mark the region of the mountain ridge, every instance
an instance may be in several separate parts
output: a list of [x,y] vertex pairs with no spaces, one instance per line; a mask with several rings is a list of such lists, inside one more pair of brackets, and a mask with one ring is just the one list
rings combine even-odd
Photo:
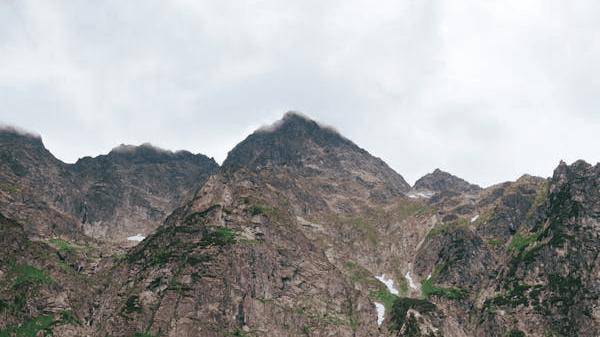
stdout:
[[[76,173],[60,165],[50,166],[49,173],[39,171],[45,183],[27,184],[35,167],[24,165],[29,173],[19,177],[6,162],[0,162],[0,183],[11,182],[11,189],[0,184],[0,214],[19,206],[26,211],[39,204],[61,205],[88,200],[85,224],[120,213],[125,220],[137,219],[138,213],[122,213],[132,194],[144,191],[140,199],[154,202],[173,192],[173,211],[164,211],[139,245],[127,248],[56,234],[30,241],[17,223],[0,216],[0,229],[16,241],[20,251],[0,251],[0,312],[8,312],[0,322],[0,336],[44,319],[54,324],[46,329],[61,337],[220,336],[333,336],[352,337],[447,336],[524,337],[572,336],[595,337],[600,331],[600,315],[595,304],[600,298],[599,262],[600,224],[600,164],[560,163],[549,179],[525,175],[517,180],[482,188],[437,169],[411,188],[397,172],[335,131],[296,113],[289,113],[270,127],[255,131],[233,149],[222,167],[211,166],[200,179],[187,175],[172,179],[164,173],[181,168],[179,161],[163,163],[164,154],[150,146],[124,147],[114,153],[80,161]],[[12,294],[24,271],[38,276],[20,290],[24,303]],[[16,198],[13,189],[38,188],[30,199]],[[79,224],[81,209],[72,223],[56,218],[65,229]],[[35,220],[56,207],[40,207],[41,212],[29,214]],[[167,157],[196,158],[192,153],[167,153]],[[121,166],[122,149],[134,161]],[[85,198],[69,193],[69,189],[83,190]],[[64,311],[72,311],[74,319],[63,319]],[[14,157],[17,152],[6,151],[0,142],[0,151]],[[435,194],[413,194],[415,190],[430,191]],[[25,157],[35,163],[35,154]],[[81,178],[91,178],[79,186]],[[59,283],[46,283],[49,277]]]

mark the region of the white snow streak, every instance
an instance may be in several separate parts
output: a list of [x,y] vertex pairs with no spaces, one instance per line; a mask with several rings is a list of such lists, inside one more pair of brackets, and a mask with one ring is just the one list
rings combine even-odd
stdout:
[[144,240],[145,238],[145,236],[143,236],[140,234],[136,234],[135,236],[131,236],[126,239],[130,241],[135,241],[140,242]]
[[379,326],[381,326],[384,320],[385,314],[385,308],[383,304],[378,302],[374,302],[376,308],[377,314],[377,322]]
[[479,217],[479,215],[475,215],[471,220],[471,223],[475,222]]
[[410,271],[407,271],[407,274],[406,272],[405,277],[409,283],[409,286],[413,289],[418,290],[418,288],[416,284],[414,282],[410,274]]
[[398,289],[395,287],[394,282],[392,279],[388,279],[385,274],[384,274],[375,277],[378,279],[378,280],[385,284],[389,291],[391,293],[395,295],[399,295]]

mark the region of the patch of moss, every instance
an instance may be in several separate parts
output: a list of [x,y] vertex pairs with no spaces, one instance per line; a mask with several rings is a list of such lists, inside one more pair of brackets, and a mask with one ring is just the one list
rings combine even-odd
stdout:
[[538,240],[539,233],[532,233],[528,235],[523,234],[518,231],[513,237],[507,249],[511,253],[518,254],[522,252],[530,245]]
[[495,248],[501,246],[502,244],[502,242],[498,239],[489,239],[485,242],[490,246]]
[[467,228],[469,225],[469,220],[464,218],[460,218],[448,223],[443,223],[431,229],[427,234],[427,240],[437,236],[449,233],[457,229],[462,228]]
[[232,229],[224,227],[213,227],[208,229],[207,227],[200,244],[203,246],[209,246],[213,245],[220,246],[228,245],[232,244],[236,242],[236,233]]
[[459,300],[465,298],[467,294],[466,290],[458,288],[447,288],[436,286],[434,283],[433,278],[429,278],[422,281],[421,286],[421,291],[422,295],[426,300],[432,296],[437,296],[442,297],[453,300]]
[[425,300],[420,299],[406,298],[397,298],[394,302],[390,312],[390,317],[391,326],[392,330],[399,331],[405,323],[406,317],[407,312],[411,309],[415,310],[422,314],[425,314],[436,310],[436,306],[430,302]]
[[70,243],[68,241],[57,238],[53,238],[55,239],[50,239],[49,242],[61,252],[67,253],[71,253],[75,252],[75,247]]
[[391,310],[392,307],[398,296],[395,295],[391,293],[386,289],[388,288],[381,288],[370,293],[369,296],[372,300],[375,300],[381,302],[384,306],[386,310],[387,311]]
[[38,286],[36,285],[50,284],[54,282],[52,278],[44,270],[28,265],[17,265],[11,270],[10,274],[14,275],[13,289],[18,289],[29,285]]
[[48,336],[52,336],[52,326],[56,323],[52,315],[46,315],[34,318],[25,322],[20,325],[12,325],[8,326],[0,331],[0,337],[29,337]]
[[250,214],[253,216],[264,214],[266,213],[267,209],[265,206],[259,205],[253,205],[249,210]]
[[124,308],[123,307],[122,312],[128,314],[136,312],[138,313],[143,311],[139,303],[139,298],[137,295],[133,295],[127,298]]
[[504,336],[509,337],[524,337],[526,336],[525,333],[520,330],[516,329],[512,329]]
[[79,325],[81,324],[77,318],[75,316],[72,311],[68,310],[65,310],[60,313],[60,318],[59,322],[60,324]]

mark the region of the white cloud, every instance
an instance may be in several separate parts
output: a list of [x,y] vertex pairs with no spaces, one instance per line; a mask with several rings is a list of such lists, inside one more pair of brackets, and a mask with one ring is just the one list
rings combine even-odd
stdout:
[[73,161],[81,156],[106,152],[117,144],[150,142],[169,149],[187,149],[223,160],[229,150],[255,128],[279,118],[286,110],[299,110],[329,125],[386,161],[411,182],[437,166],[482,185],[518,177],[522,173],[549,175],[559,159],[597,161],[600,156],[596,136],[600,131],[600,74],[599,3],[591,0],[565,1],[554,0],[456,1],[421,0],[383,1],[301,1],[116,1],[95,2],[6,0],[0,3],[0,120],[41,133],[49,149],[63,160]]

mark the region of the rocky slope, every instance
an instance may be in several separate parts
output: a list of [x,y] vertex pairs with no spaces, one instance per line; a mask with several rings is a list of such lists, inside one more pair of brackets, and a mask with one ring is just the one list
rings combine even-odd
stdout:
[[[10,149],[3,144],[4,158],[19,158],[1,163],[0,182],[21,188],[41,185],[36,176],[18,175],[20,165],[41,175],[40,182],[50,176],[63,184],[43,186],[19,201],[3,187],[3,210],[12,210],[11,217],[40,221],[48,209],[57,211],[55,232],[80,227],[79,237],[70,237],[70,242],[28,233],[37,240],[32,242],[16,222],[1,217],[7,242],[12,248],[0,253],[0,336],[30,336],[14,332],[32,324],[58,336],[138,337],[149,336],[541,336],[600,336],[600,273],[598,269],[600,198],[600,167],[578,162],[568,166],[562,162],[550,179],[529,176],[483,189],[439,169],[418,180],[412,188],[390,167],[336,132],[296,113],[287,113],[281,121],[256,131],[231,151],[220,169],[208,164],[199,175],[182,174],[207,163],[203,159],[188,153],[164,153],[148,146],[119,148],[104,157],[82,159],[72,166],[58,162],[33,138]],[[127,251],[89,238],[126,234],[121,228],[137,228],[133,223],[159,221],[175,209],[141,244]],[[25,265],[59,282],[34,282],[26,291],[48,301],[27,300],[27,305],[20,307],[12,289]],[[13,211],[20,201],[22,211],[39,204],[37,212]],[[59,309],[53,309],[52,298],[63,298]],[[82,209],[68,209],[74,200],[85,205]],[[63,319],[63,312],[73,312],[75,320]],[[161,215],[153,219],[151,209],[160,209]],[[80,194],[70,194],[71,187],[80,190]]]
[[[403,192],[409,188],[402,178],[383,163],[335,132],[297,114],[287,114],[281,122],[267,130],[259,130],[231,151],[220,173],[209,180],[190,202],[173,214],[157,232],[129,254],[127,261],[116,268],[120,283],[109,289],[119,300],[104,303],[103,311],[106,315],[97,329],[114,336],[127,336],[139,331],[174,336],[268,335],[273,336],[377,336],[376,311],[367,293],[355,288],[353,284],[336,265],[339,261],[329,258],[324,243],[306,236],[305,227],[320,227],[305,219],[311,217],[339,216],[343,221],[338,224],[352,226],[352,215],[395,198],[403,198]],[[115,315],[124,310],[130,315]],[[357,232],[352,235],[360,238],[363,233]]]
[[94,158],[86,157],[73,164],[65,164],[54,157],[44,146],[40,137],[21,133],[11,129],[1,129],[0,135],[0,211],[11,217],[19,220],[25,225],[28,232],[40,237],[63,236],[80,239],[84,235],[106,240],[121,241],[131,235],[150,233],[163,222],[167,215],[187,198],[211,175],[219,168],[213,160],[201,155],[195,155],[184,151],[175,153],[158,149],[148,145],[118,147],[108,154]]

